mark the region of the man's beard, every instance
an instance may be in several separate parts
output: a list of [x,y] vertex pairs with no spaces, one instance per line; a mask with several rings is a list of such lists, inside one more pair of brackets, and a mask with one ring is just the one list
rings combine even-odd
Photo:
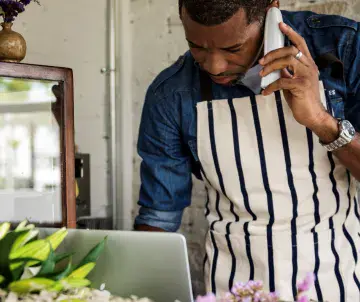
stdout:
[[241,82],[245,76],[247,71],[246,72],[244,68],[241,68],[241,71],[232,71],[226,72],[219,74],[215,75],[205,71],[208,75],[215,77],[213,78],[220,77],[236,77],[227,85],[232,86],[234,86],[241,83]]

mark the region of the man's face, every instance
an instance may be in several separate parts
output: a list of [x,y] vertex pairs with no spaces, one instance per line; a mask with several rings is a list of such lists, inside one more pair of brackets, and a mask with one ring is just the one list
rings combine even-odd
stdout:
[[183,7],[181,16],[190,50],[195,60],[200,66],[204,70],[209,73],[213,81],[219,84],[228,85],[248,70],[257,58],[263,39],[263,26],[257,22],[248,24],[245,11],[241,9],[230,19],[226,22],[222,24],[214,26],[208,26],[202,25],[192,20]]

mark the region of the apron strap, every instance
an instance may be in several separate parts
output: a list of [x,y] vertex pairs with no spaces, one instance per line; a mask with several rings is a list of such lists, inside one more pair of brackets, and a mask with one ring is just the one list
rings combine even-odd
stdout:
[[[207,73],[200,69],[199,71],[200,89],[201,97],[201,101],[213,101],[212,83],[211,79]],[[196,154],[198,150],[192,150],[192,149],[189,145],[189,150],[191,155],[192,163],[192,171],[195,176],[202,181],[203,177],[201,171],[202,169],[201,164]]]
[[209,101],[213,100],[212,86],[212,82],[211,79],[207,73],[202,70],[200,70],[200,75],[199,73],[200,78],[200,82],[201,100],[204,101]]

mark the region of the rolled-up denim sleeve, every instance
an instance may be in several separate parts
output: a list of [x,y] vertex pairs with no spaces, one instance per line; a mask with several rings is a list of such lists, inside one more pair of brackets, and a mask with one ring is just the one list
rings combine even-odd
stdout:
[[346,79],[347,87],[347,97],[345,101],[345,118],[351,122],[355,128],[357,132],[360,132],[360,30],[359,32],[360,26],[358,22],[358,29],[354,37],[351,50],[348,54],[347,62],[348,70]]
[[182,220],[183,210],[177,211],[164,211],[154,210],[150,208],[140,207],[139,214],[135,220],[135,225],[149,225],[155,227],[157,227],[169,232],[175,232],[179,229]]
[[139,155],[142,159],[140,170],[141,184],[138,204],[141,206],[138,215],[135,220],[135,225],[143,224],[161,228],[167,231],[173,232],[178,230],[180,226],[183,212],[186,207],[190,205],[191,199],[192,182],[191,173],[191,160],[182,140],[181,129],[181,115],[177,105],[179,101],[175,96],[170,99],[157,95],[150,86],[147,93],[141,119],[137,146]]

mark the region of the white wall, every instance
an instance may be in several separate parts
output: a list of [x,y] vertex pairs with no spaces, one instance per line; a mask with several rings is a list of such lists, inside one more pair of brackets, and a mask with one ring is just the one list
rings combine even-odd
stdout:
[[42,6],[32,3],[27,7],[27,11],[20,15],[14,23],[13,29],[22,34],[27,41],[28,51],[24,63],[71,67],[74,73],[75,95],[75,142],[79,147],[80,152],[91,153],[91,208],[93,216],[105,216],[109,207],[110,211],[112,206],[108,206],[107,185],[107,148],[106,135],[108,118],[106,112],[106,91],[105,76],[99,72],[106,65],[107,53],[106,46],[107,28],[106,7],[107,1],[69,0],[40,0]]

